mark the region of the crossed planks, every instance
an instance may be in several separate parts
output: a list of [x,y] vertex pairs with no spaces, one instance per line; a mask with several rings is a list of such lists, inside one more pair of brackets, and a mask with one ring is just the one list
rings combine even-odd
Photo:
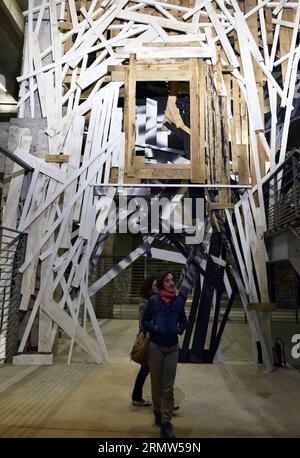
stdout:
[[[267,163],[273,169],[276,165],[277,104],[280,100],[286,111],[279,161],[284,161],[299,55],[296,40],[299,24],[300,3],[262,1],[249,3],[249,9],[244,15],[239,2],[208,1],[187,2],[176,4],[146,0],[142,3],[125,1],[80,3],[81,10],[76,9],[78,2],[58,2],[51,0],[33,8],[33,2],[29,2],[27,35],[19,104],[21,117],[25,116],[28,102],[30,116],[37,116],[39,103],[42,116],[47,118],[50,155],[69,156],[69,163],[61,166],[37,161],[23,148],[21,153],[35,169],[20,223],[20,229],[29,228],[29,247],[24,266],[22,309],[26,310],[35,285],[37,266],[41,263],[41,292],[34,310],[40,309],[41,328],[39,347],[50,351],[54,335],[53,320],[64,328],[72,338],[71,349],[76,338],[83,346],[86,335],[77,338],[77,323],[82,301],[93,316],[87,294],[87,275],[89,258],[97,241],[94,225],[97,212],[89,183],[108,183],[111,162],[118,167],[118,183],[129,180],[178,178],[191,180],[196,183],[213,182],[229,183],[231,172],[241,184],[249,184],[249,162],[251,169],[251,183],[256,185],[259,201],[257,209],[251,195],[247,196],[253,221],[244,201],[240,204],[247,235],[243,249],[244,261],[247,267],[247,280],[254,303],[260,297],[267,301],[264,248],[260,241],[266,225],[261,186]],[[191,93],[191,164],[144,164],[135,154],[135,85],[141,78],[189,81]],[[261,105],[262,83],[267,80],[272,119],[270,145],[264,134],[263,110]],[[118,90],[122,84],[117,81],[125,82],[125,160],[120,111],[117,107]],[[50,37],[46,48],[42,50],[42,20],[50,17]],[[283,70],[282,88],[274,79],[273,72],[280,64],[276,57],[279,49]],[[110,145],[112,119],[117,120],[119,143]],[[97,361],[102,358],[88,338],[84,350]],[[259,293],[255,289],[251,251],[260,276]],[[153,64],[154,57],[173,55],[164,67]],[[73,301],[68,293],[73,281],[80,289],[80,296]],[[64,275],[70,262],[74,277],[70,282]],[[66,7],[68,15],[63,34],[59,31]],[[269,13],[273,13],[274,38],[270,54],[266,45],[272,43],[272,20]],[[81,146],[85,124],[87,133],[82,159]],[[113,82],[101,89],[110,71]],[[220,193],[221,205],[226,204],[230,196]],[[10,200],[18,184],[11,181]],[[73,232],[73,222],[81,223],[77,234]],[[39,206],[43,209],[37,217],[34,208]],[[181,55],[185,63],[181,65],[175,60]],[[7,211],[14,213],[16,208],[7,206]],[[130,56],[129,65],[120,65]],[[258,26],[261,31],[261,43],[257,35]],[[98,156],[99,147],[108,145]],[[86,58],[94,51],[95,59]],[[98,333],[98,343],[105,353]],[[60,184],[64,180],[69,184],[65,187]],[[39,101],[34,97],[37,90]],[[54,302],[54,293],[59,295]],[[137,59],[131,54],[137,52]],[[20,348],[24,347],[25,337]]]
[[[108,182],[112,146],[120,135],[110,121],[116,116],[118,95],[120,84],[113,83],[100,92],[93,106],[96,110],[95,121],[91,129],[91,142],[86,146],[83,163],[79,169],[84,123],[84,117],[75,114],[65,141],[65,146],[70,153],[70,163],[63,165],[67,183],[56,190],[56,183],[50,181],[36,169],[27,197],[20,223],[21,230],[29,227],[28,246],[25,262],[22,268],[23,274],[21,310],[26,310],[35,287],[38,263],[41,262],[40,269],[41,282],[39,292],[30,315],[19,349],[23,351],[36,314],[39,308],[39,337],[38,350],[50,352],[53,344],[54,330],[58,324],[72,339],[71,346],[73,350],[74,339],[88,356],[99,364],[106,356],[106,350],[95,315],[86,291],[89,258],[85,258],[85,265],[81,266],[82,278],[80,286],[85,308],[84,314],[88,313],[97,339],[97,344],[78,323],[79,310],[81,305],[80,300],[71,300],[69,291],[78,266],[78,258],[85,250],[89,250],[92,239],[92,230],[95,224],[96,208],[88,184]],[[79,238],[72,244],[72,230],[77,200],[84,194],[81,205]],[[64,275],[71,261],[73,267],[66,283]],[[53,299],[57,293],[59,285],[63,293],[58,302]],[[64,257],[64,262],[59,265],[59,257]],[[62,256],[57,255],[62,249],[66,250]],[[105,166],[104,182],[102,176],[102,170]],[[64,310],[66,306],[71,316]],[[80,191],[77,191],[77,179]],[[54,272],[58,273],[54,279]],[[56,324],[53,328],[53,320]]]

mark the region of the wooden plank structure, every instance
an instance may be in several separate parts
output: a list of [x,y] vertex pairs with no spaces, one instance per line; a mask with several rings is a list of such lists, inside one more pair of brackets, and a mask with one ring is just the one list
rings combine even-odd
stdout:
[[[29,1],[29,9],[24,14],[27,25],[23,69],[20,77],[19,118],[46,118],[47,126],[44,135],[48,143],[48,154],[37,159],[30,150],[30,132],[19,131],[20,140],[12,151],[34,170],[22,214],[10,201],[18,201],[23,177],[13,173],[3,219],[3,225],[28,232],[27,254],[23,266],[22,309],[27,310],[39,275],[39,289],[18,349],[22,356],[36,316],[40,321],[39,351],[50,353],[58,326],[70,336],[70,362],[75,341],[88,358],[100,364],[108,354],[89,298],[150,248],[154,238],[147,234],[142,245],[92,286],[90,282],[89,269],[93,254],[101,255],[112,222],[105,222],[103,215],[107,209],[101,196],[94,197],[93,186],[109,185],[165,183],[171,179],[179,183],[212,186],[206,194],[207,208],[205,230],[198,241],[200,252],[174,240],[167,240],[188,263],[183,270],[182,292],[195,285],[195,294],[181,360],[188,358],[188,342],[196,325],[191,351],[195,361],[213,360],[225,323],[217,331],[221,294],[226,289],[229,299],[227,317],[235,294],[239,293],[251,328],[254,360],[257,361],[256,344],[260,343],[266,368],[272,369],[269,308],[252,304],[270,304],[266,271],[267,255],[263,239],[266,228],[262,182],[284,161],[300,54],[299,36],[300,2],[193,0],[173,1],[139,0],[83,1]],[[139,83],[147,90],[151,84],[168,88],[162,123],[160,115],[159,90],[140,106]],[[209,356],[203,353],[211,305],[215,311]],[[263,98],[270,100],[271,134],[266,133]],[[279,140],[276,113],[280,105],[285,111],[284,129]],[[49,364],[51,357],[44,358],[17,357],[18,364],[28,361]],[[78,324],[81,311],[89,320],[95,335],[89,335],[86,322]],[[232,291],[226,272],[230,267],[237,286]],[[9,283],[9,273],[0,273],[0,284]],[[137,127],[144,129],[144,142],[139,145]],[[116,214],[115,224],[119,225],[126,215]],[[174,133],[179,147],[170,143]],[[275,78],[280,68],[283,82]],[[215,274],[220,280],[215,284],[210,280]],[[50,19],[49,27],[43,26],[43,19]],[[97,229],[100,216],[102,220],[101,233]],[[109,197],[109,209],[113,201],[113,192]],[[252,184],[252,190],[242,189]],[[238,193],[233,185],[241,187]]]

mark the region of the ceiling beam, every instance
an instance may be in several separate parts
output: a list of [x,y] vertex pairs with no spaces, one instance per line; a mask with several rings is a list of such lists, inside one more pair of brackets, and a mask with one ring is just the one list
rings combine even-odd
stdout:
[[24,19],[21,8],[20,7],[16,0],[2,0],[0,3],[2,9],[5,14],[14,28],[18,35],[22,35],[24,34],[24,30],[25,24]]

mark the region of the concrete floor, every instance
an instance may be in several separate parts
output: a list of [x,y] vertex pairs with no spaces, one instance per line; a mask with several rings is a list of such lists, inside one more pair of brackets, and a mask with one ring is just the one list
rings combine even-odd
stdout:
[[[68,343],[64,336],[59,341],[58,352],[53,366],[44,367],[7,365],[0,368],[0,437],[132,437],[159,438],[159,430],[153,423],[153,416],[151,408],[132,407],[130,398],[133,385],[139,366],[129,360],[128,354],[137,329],[137,321],[123,320],[103,320],[102,330],[110,356],[109,362],[99,365],[82,362],[81,350],[76,349],[72,364],[67,366]],[[279,369],[272,373],[267,372],[262,368],[255,368],[251,360],[249,329],[247,325],[238,323],[227,323],[222,344],[222,362],[209,365],[179,364],[175,387],[175,399],[181,406],[173,420],[174,430],[178,438],[225,437],[300,437],[300,372],[292,367]],[[145,397],[150,396],[150,384],[148,379],[145,385]],[[298,325],[295,330],[300,333]]]

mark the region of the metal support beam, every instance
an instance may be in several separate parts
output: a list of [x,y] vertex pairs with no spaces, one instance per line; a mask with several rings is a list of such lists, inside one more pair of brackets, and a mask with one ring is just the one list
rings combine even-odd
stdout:
[[16,155],[15,154],[0,146],[0,152],[2,153],[7,157],[12,160],[17,164],[22,167],[25,171],[29,172],[33,172],[34,170],[35,169],[29,166],[29,165]]

